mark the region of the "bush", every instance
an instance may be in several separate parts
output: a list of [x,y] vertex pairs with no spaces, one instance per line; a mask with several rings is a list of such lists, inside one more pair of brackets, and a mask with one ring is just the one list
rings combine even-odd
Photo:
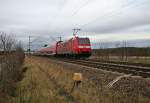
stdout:
[[15,90],[17,81],[19,81],[22,76],[22,71],[21,67],[24,61],[25,56],[23,50],[22,51],[21,46],[16,46],[15,41],[15,39],[11,38],[4,33],[1,33],[0,36],[0,43],[1,47],[0,49],[2,53],[1,52],[0,59],[0,97],[4,97],[2,98],[0,98],[0,103],[9,103],[11,99],[9,101],[8,97],[14,97],[15,95]]

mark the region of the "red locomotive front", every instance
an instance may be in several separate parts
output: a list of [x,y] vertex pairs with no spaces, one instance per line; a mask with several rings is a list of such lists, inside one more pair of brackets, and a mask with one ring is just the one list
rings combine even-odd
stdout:
[[57,50],[57,55],[64,56],[70,56],[85,57],[89,57],[91,54],[91,47],[89,38],[83,38],[75,37],[67,41],[63,42],[59,42],[57,43],[56,52]]
[[74,43],[74,48],[73,48],[75,52],[75,54],[79,55],[77,56],[82,56],[87,57],[91,55],[91,46],[89,38],[83,38],[75,37],[73,41]]

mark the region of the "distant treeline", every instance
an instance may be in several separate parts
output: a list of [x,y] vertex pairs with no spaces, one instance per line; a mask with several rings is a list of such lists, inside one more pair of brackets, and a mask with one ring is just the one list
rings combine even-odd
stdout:
[[96,55],[94,56],[98,55],[109,56],[107,55],[112,56],[150,56],[150,48],[149,47],[145,48],[141,48],[131,47],[121,47],[119,48],[112,48],[98,49],[93,49],[93,55]]

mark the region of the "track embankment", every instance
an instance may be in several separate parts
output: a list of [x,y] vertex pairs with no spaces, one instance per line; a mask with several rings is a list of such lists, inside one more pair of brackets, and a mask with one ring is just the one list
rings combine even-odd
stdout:
[[[148,103],[150,99],[150,81],[149,79],[128,77],[129,76],[121,76],[124,74],[119,74],[110,72],[102,71],[104,70],[91,69],[85,66],[78,65],[64,62],[48,58],[31,56],[30,58],[26,58],[26,62],[25,65],[28,69],[26,71],[24,75],[24,79],[22,80],[18,86],[18,96],[17,100],[19,101],[23,101],[23,102],[24,103],[35,103],[33,102],[40,103],[122,103]],[[71,93],[71,90],[73,86],[73,73],[82,73],[83,77],[83,79],[81,83],[78,88],[76,87]],[[22,102],[15,102],[16,103],[22,103]]]
[[[41,58],[35,58],[29,57],[31,58],[26,58],[25,66],[27,69],[24,75],[24,77],[22,81],[18,84],[18,88],[17,97],[15,100],[15,103],[78,103],[74,97],[70,94],[70,91],[66,90],[63,85],[59,84],[61,82],[56,80],[56,76],[54,75],[58,75],[52,70],[54,69],[51,62],[43,62]],[[60,72],[59,70],[58,72]]]

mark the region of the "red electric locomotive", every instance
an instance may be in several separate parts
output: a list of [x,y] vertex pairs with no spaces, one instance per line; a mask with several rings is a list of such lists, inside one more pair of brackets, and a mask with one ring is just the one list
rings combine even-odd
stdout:
[[73,57],[89,57],[91,55],[92,49],[91,51],[91,46],[89,38],[81,38],[76,36],[64,42],[62,41],[57,42],[55,46],[49,47],[42,49],[38,52],[40,52],[40,54],[45,55],[53,55],[58,56]]
[[61,41],[56,44],[56,54],[59,56],[67,56],[71,57],[69,56],[80,57],[89,57],[91,54],[91,47],[89,38],[81,38],[74,36],[76,37],[72,38],[71,39],[64,42],[61,42]]

